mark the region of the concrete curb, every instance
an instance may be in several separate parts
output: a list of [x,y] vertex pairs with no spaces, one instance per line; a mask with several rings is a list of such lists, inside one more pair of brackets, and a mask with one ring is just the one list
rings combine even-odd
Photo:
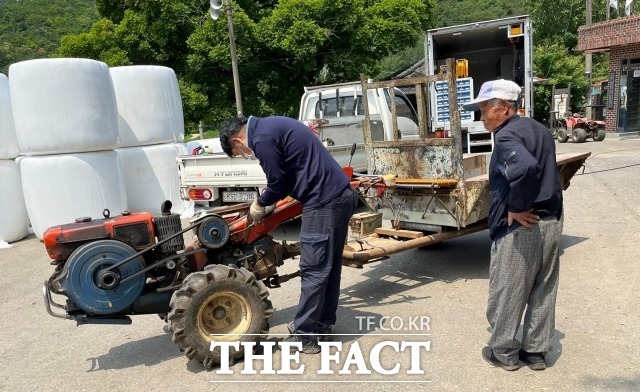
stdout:
[[640,138],[640,131],[633,131],[631,132],[607,132],[606,137],[607,138],[616,138],[623,139],[636,138]]

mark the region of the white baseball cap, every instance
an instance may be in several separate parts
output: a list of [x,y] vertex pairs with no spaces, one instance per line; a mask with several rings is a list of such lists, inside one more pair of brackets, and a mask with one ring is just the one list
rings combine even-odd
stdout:
[[477,97],[474,99],[462,105],[462,109],[469,111],[475,111],[479,110],[478,104],[491,99],[500,99],[510,101],[517,101],[521,90],[521,88],[514,82],[502,79],[485,82],[481,87]]

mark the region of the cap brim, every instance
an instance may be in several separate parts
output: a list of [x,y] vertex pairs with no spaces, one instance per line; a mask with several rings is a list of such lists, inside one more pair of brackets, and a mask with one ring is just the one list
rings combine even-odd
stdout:
[[462,108],[467,111],[475,111],[480,110],[478,105],[479,103],[487,101],[491,99],[492,98],[483,98],[481,99],[475,99],[468,102],[462,105]]
[[467,111],[475,111],[479,110],[478,104],[476,103],[468,103],[462,105],[462,108]]

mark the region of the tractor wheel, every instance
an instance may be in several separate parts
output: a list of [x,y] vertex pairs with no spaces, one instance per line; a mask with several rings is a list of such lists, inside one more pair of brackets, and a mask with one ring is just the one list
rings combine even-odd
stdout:
[[593,136],[594,141],[601,141],[605,139],[606,135],[606,130],[603,128],[597,128],[596,131],[594,138]]
[[587,133],[585,129],[581,128],[575,128],[573,131],[573,141],[576,143],[582,143],[586,141],[587,137]]
[[568,135],[567,130],[566,128],[558,128],[556,132],[556,137],[559,143],[566,143],[568,139]]
[[[200,362],[207,368],[220,364],[220,348],[210,351],[211,341],[229,342],[234,341],[258,341],[261,334],[267,334],[269,329],[269,320],[273,313],[273,307],[268,298],[268,290],[262,282],[257,280],[253,274],[244,268],[233,268],[222,265],[213,265],[200,272],[195,272],[186,277],[181,288],[175,291],[170,302],[171,310],[168,317],[173,340],[188,358]],[[244,355],[241,345],[239,351],[230,348],[230,364]]]

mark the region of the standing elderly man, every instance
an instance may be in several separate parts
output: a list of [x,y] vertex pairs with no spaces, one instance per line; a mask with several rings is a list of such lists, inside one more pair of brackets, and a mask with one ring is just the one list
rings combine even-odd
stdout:
[[[487,316],[492,330],[488,345],[482,349],[483,359],[506,370],[518,370],[520,358],[533,370],[546,369],[545,356],[551,349],[555,325],[555,308],[559,274],[559,242],[561,234],[562,192],[556,161],[554,140],[546,127],[532,119],[516,115],[520,87],[513,82],[501,79],[484,83],[475,99],[462,106],[466,110],[480,110],[482,121],[487,131],[495,133],[495,144],[490,163],[489,176],[491,203],[489,218],[491,243],[490,283]],[[524,312],[522,343],[515,339]]]
[[357,195],[350,185],[350,180],[316,135],[305,124],[290,118],[277,116],[262,118],[252,116],[247,119],[241,118],[231,118],[223,124],[220,134],[221,147],[230,156],[242,156],[248,159],[258,159],[267,177],[268,187],[250,207],[250,215],[253,221],[258,221],[271,212],[276,202],[290,195],[303,204],[302,224],[300,235],[301,254],[300,259],[301,294],[295,319],[288,326],[291,334],[285,341],[302,342],[302,352],[315,354],[321,351],[317,338],[330,340],[331,326],[335,324],[340,286],[343,248],[347,233],[349,220],[357,204]]

